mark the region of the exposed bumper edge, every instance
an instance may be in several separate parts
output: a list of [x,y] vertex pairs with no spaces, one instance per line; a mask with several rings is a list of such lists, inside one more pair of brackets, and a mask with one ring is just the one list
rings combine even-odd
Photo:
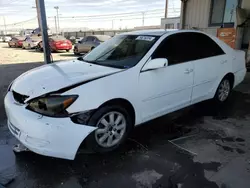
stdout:
[[11,92],[8,92],[6,96],[4,101],[6,112],[8,119],[8,126],[11,133],[25,146],[30,150],[34,152],[42,155],[60,158],[73,160],[81,143],[90,133],[97,128],[85,125],[79,125],[72,122],[70,118],[57,118],[45,117],[25,109],[25,106],[21,106],[15,103]]

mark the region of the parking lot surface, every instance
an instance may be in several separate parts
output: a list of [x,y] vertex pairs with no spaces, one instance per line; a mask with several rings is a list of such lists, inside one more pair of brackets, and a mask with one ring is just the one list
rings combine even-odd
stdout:
[[[16,162],[17,176],[14,181],[6,186],[10,188],[35,188],[39,187],[44,188],[78,188],[82,187],[97,188],[131,188],[135,187],[142,188],[231,188],[249,188],[250,182],[250,140],[249,136],[250,132],[250,75],[247,74],[245,81],[234,91],[226,104],[222,106],[216,106],[209,101],[191,107],[149,122],[135,129],[133,133],[126,143],[119,149],[111,153],[105,154],[79,153],[74,161],[70,161],[41,156],[30,152],[25,152],[16,154]],[[9,132],[6,126],[6,118],[3,103],[3,98],[9,84],[15,77],[32,68],[42,65],[43,54],[38,52],[24,51],[20,49],[7,48],[5,44],[1,44],[0,73],[0,145],[11,147],[18,142]],[[54,60],[76,58],[69,54],[58,53],[53,54]]]

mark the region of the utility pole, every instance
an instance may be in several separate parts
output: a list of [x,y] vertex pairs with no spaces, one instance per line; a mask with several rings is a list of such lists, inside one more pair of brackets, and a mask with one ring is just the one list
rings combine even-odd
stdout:
[[112,31],[114,28],[114,20],[112,20]]
[[142,26],[144,26],[145,13],[146,12],[142,12]]
[[58,35],[57,26],[57,20],[56,16],[54,16],[55,24],[56,35],[57,33]]
[[37,12],[38,24],[40,31],[41,29],[40,20],[38,8],[37,9],[38,5],[38,1],[36,0],[35,0],[36,2],[36,7],[32,7],[32,8],[36,8]]
[[122,19],[120,19],[120,31],[122,28]]
[[36,0],[38,16],[39,24],[41,26],[41,30],[43,42],[44,60],[46,64],[50,64],[51,62],[50,54],[51,55],[49,44],[48,38],[47,25],[46,14],[44,0]]
[[7,35],[6,24],[5,17],[3,16],[4,25],[5,31],[5,35]]
[[168,18],[168,0],[166,0],[165,11],[165,18]]
[[57,22],[58,26],[57,28],[59,35],[60,33],[59,20],[59,16],[58,9],[59,11],[59,6],[55,6],[54,8],[56,9],[57,13]]

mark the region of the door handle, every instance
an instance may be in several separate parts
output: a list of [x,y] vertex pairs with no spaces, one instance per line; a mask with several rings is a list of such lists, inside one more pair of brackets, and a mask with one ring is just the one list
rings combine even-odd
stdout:
[[227,63],[227,60],[224,60],[220,63],[223,64]]
[[186,74],[191,74],[189,73],[193,72],[193,69],[187,69],[183,72]]

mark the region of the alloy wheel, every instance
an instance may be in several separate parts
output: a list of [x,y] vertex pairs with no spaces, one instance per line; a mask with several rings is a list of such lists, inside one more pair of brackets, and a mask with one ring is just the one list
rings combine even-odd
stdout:
[[107,148],[112,147],[118,144],[122,139],[126,131],[126,127],[127,123],[125,118],[124,115],[119,112],[115,111],[114,111],[107,113],[101,117],[97,124],[98,128],[95,132],[95,138],[97,143],[102,147]]
[[230,88],[231,89],[229,80],[226,79],[222,81],[219,87],[218,92],[218,97],[219,101],[224,102],[228,97],[230,92]]

